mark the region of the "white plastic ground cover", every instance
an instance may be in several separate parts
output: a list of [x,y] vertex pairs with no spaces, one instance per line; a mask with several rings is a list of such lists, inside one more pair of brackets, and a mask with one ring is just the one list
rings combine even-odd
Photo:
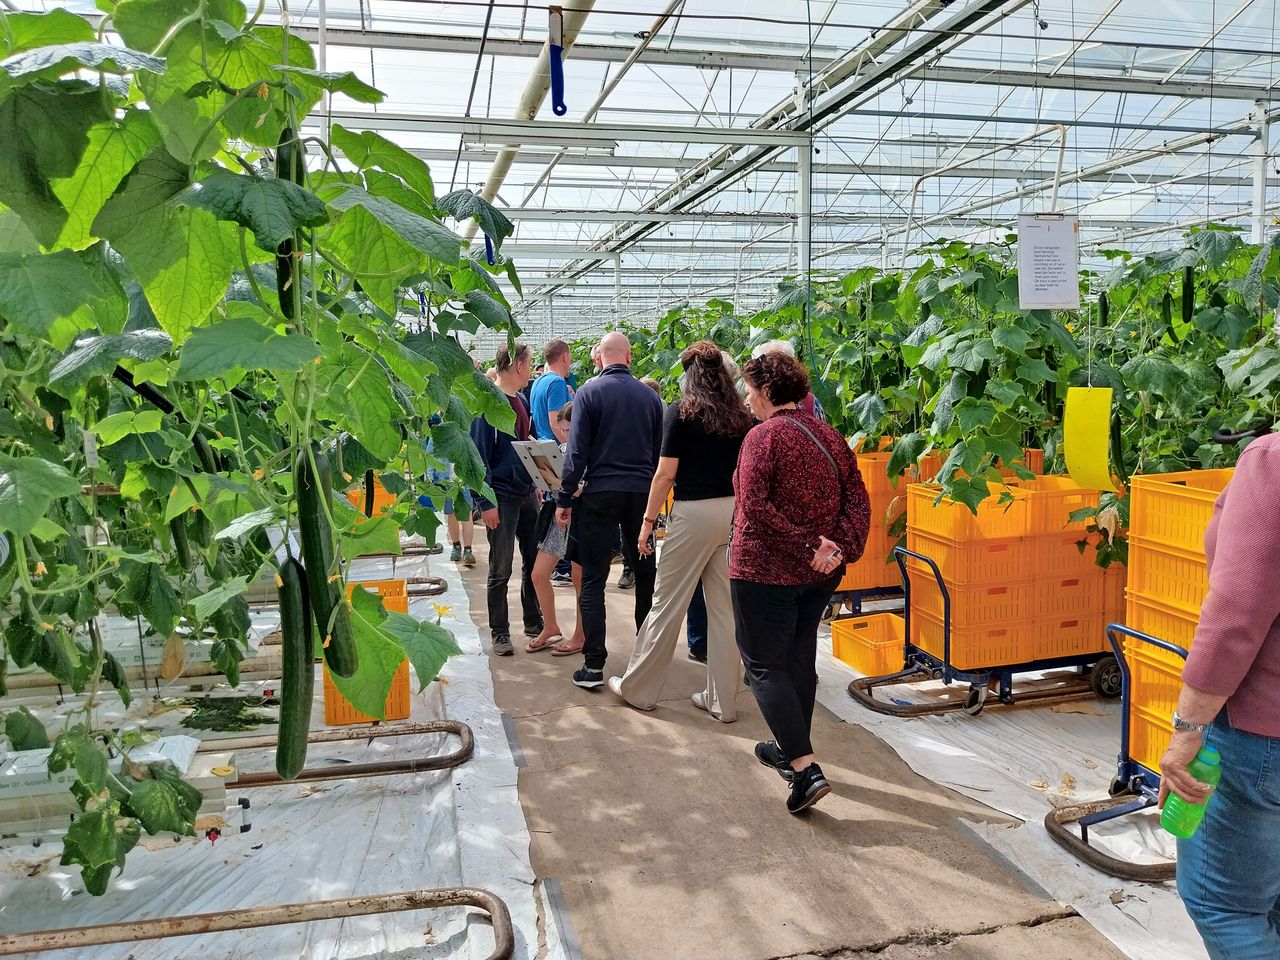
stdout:
[[[220,840],[145,838],[105,897],[94,898],[83,892],[76,868],[60,868],[61,843],[11,840],[0,845],[0,932],[18,932],[448,886],[478,886],[507,902],[516,932],[515,958],[561,960],[554,927],[544,930],[529,854],[528,831],[516,790],[516,767],[493,692],[487,657],[483,654],[462,583],[451,569],[443,571],[451,589],[436,601],[454,607],[445,625],[454,630],[464,654],[447,661],[440,682],[411,699],[413,722],[447,717],[467,723],[475,733],[475,755],[459,767],[418,774],[228,791],[229,806]],[[414,960],[487,957],[494,944],[489,924],[478,911],[451,909],[375,916],[29,955],[84,960],[172,960],[191,957],[352,960],[382,955]],[[307,763],[379,761],[440,754],[457,748],[456,737],[429,735],[312,745]],[[142,695],[128,714],[158,731],[192,733],[178,725],[181,711],[152,713]],[[241,770],[272,769],[273,751],[238,751],[234,761]],[[48,721],[64,715],[73,703],[26,701]],[[352,574],[377,580],[390,574],[389,563],[364,562]],[[397,561],[398,575],[426,574],[427,557]],[[428,600],[412,600],[412,613],[422,618],[436,616]],[[317,675],[313,728],[322,727],[321,682]],[[251,802],[246,815],[233,805],[241,795]],[[269,626],[269,611],[255,615],[261,629]],[[238,832],[245,819],[252,829]],[[266,725],[251,733],[271,733]]]
[[[1059,902],[1073,906],[1132,960],[1204,960],[1205,953],[1172,885],[1128,884],[1085,866],[1052,841],[1042,825],[1048,809],[1105,798],[1116,767],[1120,733],[1120,705],[1091,699],[1055,706],[991,708],[975,719],[961,712],[908,719],[887,716],[867,710],[848,695],[848,682],[860,675],[832,656],[829,629],[823,628],[818,644],[819,702],[839,718],[865,728],[894,749],[917,774],[1024,822],[1016,830],[979,824],[975,829]],[[1113,854],[1134,862],[1170,862],[1174,845],[1153,815],[1127,816],[1091,829],[1091,840]],[[908,703],[966,695],[967,685],[929,684],[876,688],[877,698]]]

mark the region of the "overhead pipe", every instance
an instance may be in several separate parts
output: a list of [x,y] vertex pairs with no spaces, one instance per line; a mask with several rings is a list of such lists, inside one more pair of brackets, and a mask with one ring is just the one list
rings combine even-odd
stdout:
[[[517,121],[530,121],[535,119],[551,87],[550,44],[544,43],[513,116]],[[480,195],[492,203],[505,181],[519,151],[518,147],[503,147],[493,163]],[[575,0],[574,8],[563,12],[563,49],[565,56],[569,53],[594,5],[596,0]],[[469,220],[463,226],[462,235],[465,243],[473,238],[477,228],[475,221]]]

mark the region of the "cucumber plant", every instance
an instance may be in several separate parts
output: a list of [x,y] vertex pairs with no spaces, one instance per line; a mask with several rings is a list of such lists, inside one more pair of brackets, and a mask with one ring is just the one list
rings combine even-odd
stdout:
[[[30,711],[1,707],[7,739],[15,750],[51,744],[50,771],[71,771],[80,812],[67,832],[62,862],[80,865],[86,889],[100,895],[143,831],[192,833],[200,796],[170,767],[132,763],[138,733],[98,722],[107,687],[129,704],[129,674],[101,638],[100,617],[138,618],[149,633],[173,642],[205,637],[211,662],[234,686],[249,648],[247,591],[255,581],[278,582],[285,657],[278,770],[292,777],[304,763],[313,651],[320,646],[340,692],[361,712],[381,717],[393,675],[407,657],[424,685],[458,647],[442,626],[383,609],[377,597],[343,583],[345,563],[367,554],[398,550],[401,528],[433,538],[437,521],[408,480],[442,465],[424,449],[425,440],[458,468],[454,486],[485,490],[483,468],[466,432],[475,415],[510,431],[514,417],[504,397],[476,370],[456,336],[485,327],[517,334],[503,286],[520,289],[513,264],[469,255],[450,221],[475,220],[498,252],[514,227],[503,214],[467,189],[438,196],[426,164],[382,135],[338,126],[313,137],[307,116],[326,93],[372,104],[384,96],[352,73],[320,72],[308,43],[235,0],[100,0],[98,26],[66,10],[0,14],[0,369],[0,698],[23,671],[42,671],[78,696],[63,725],[49,731]],[[343,494],[372,474],[398,499],[384,515],[367,519]]]

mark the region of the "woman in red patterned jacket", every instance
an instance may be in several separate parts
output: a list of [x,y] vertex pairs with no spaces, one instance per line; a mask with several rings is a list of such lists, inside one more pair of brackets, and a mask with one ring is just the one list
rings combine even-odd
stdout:
[[782,352],[770,352],[748,362],[742,371],[750,408],[761,423],[749,432],[742,445],[735,478],[736,511],[730,550],[730,574],[737,640],[755,699],[775,739],[757,744],[755,754],[762,764],[773,767],[792,785],[786,808],[793,814],[808,808],[831,791],[812,750],[809,734],[816,693],[817,632],[822,613],[843,574],[845,564],[860,558],[869,528],[869,502],[854,454],[838,432],[798,406],[809,393],[808,375],[800,362]]

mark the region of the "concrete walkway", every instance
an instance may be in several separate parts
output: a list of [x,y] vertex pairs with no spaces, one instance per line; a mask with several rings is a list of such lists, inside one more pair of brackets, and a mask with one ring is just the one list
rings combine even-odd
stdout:
[[[520,636],[514,658],[491,658],[498,706],[511,716],[527,764],[520,772],[520,795],[532,836],[532,860],[539,878],[558,880],[584,960],[771,960],[775,958],[906,958],[1080,960],[1122,960],[1122,955],[1073,912],[1048,899],[972,838],[957,819],[1001,821],[991,810],[919,778],[881,740],[818,709],[813,731],[815,748],[835,791],[808,814],[793,818],[785,809],[786,785],[751,756],[754,743],[769,736],[748,689],[742,687],[736,724],[722,725],[694,708],[688,696],[702,687],[703,668],[687,660],[682,639],[659,709],[647,715],[623,706],[609,691],[581,691],[568,681],[581,659],[525,654]],[[611,585],[607,596],[610,652],[606,676],[624,670],[634,638],[634,596]],[[474,619],[487,638],[483,529],[477,526],[477,568],[463,573]],[[556,587],[560,625],[571,630],[574,593],[568,587]],[[518,590],[510,596],[514,624],[520,624]]]

